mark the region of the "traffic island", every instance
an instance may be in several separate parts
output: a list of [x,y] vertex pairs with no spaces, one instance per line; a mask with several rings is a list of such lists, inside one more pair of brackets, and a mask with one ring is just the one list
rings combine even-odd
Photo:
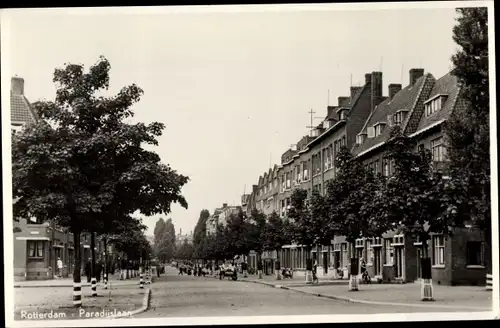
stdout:
[[140,289],[135,285],[131,285],[109,290],[100,290],[97,297],[90,297],[90,287],[83,290],[82,308],[76,308],[72,306],[72,288],[45,289],[42,294],[39,288],[28,288],[16,289],[14,320],[60,320],[83,319],[107,319],[129,317],[144,311],[148,308],[150,296],[150,289]]

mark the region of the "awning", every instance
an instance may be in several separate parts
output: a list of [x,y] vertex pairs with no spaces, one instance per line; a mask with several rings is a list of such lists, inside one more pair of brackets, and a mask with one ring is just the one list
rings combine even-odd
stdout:
[[20,236],[16,237],[16,240],[37,240],[48,241],[50,240],[49,237],[37,236]]

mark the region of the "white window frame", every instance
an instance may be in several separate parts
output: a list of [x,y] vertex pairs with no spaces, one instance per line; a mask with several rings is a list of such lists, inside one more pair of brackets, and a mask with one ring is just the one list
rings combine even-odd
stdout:
[[432,236],[433,252],[433,266],[436,267],[444,267],[445,265],[445,239],[444,235],[441,234],[437,234]]
[[388,238],[389,239],[384,239],[384,266],[393,266],[394,264],[394,248],[392,245],[392,239]]
[[[431,147],[432,161],[437,162],[443,162],[445,158],[446,151],[444,145],[444,140],[442,136],[431,140]],[[437,155],[434,155],[436,151]]]

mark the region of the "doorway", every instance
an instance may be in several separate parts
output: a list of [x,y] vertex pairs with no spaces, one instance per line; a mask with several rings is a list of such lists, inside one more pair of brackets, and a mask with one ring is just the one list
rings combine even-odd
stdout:
[[404,278],[404,247],[400,247],[396,246],[395,249],[394,255],[395,267],[395,278]]
[[381,271],[382,261],[382,248],[380,247],[375,247],[373,248],[374,254],[373,264],[374,266],[374,275],[376,276],[380,276],[382,275]]

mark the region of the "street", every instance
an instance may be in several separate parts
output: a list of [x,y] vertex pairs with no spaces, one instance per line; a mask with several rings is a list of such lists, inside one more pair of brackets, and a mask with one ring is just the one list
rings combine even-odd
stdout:
[[133,317],[136,318],[181,317],[216,316],[258,316],[281,315],[315,315],[338,314],[368,314],[391,313],[426,312],[446,312],[441,309],[371,305],[341,301],[303,294],[295,291],[275,288],[255,283],[239,281],[220,280],[212,277],[179,276],[173,268],[168,268],[167,274],[162,276],[151,286],[152,290],[151,304],[149,310]]

